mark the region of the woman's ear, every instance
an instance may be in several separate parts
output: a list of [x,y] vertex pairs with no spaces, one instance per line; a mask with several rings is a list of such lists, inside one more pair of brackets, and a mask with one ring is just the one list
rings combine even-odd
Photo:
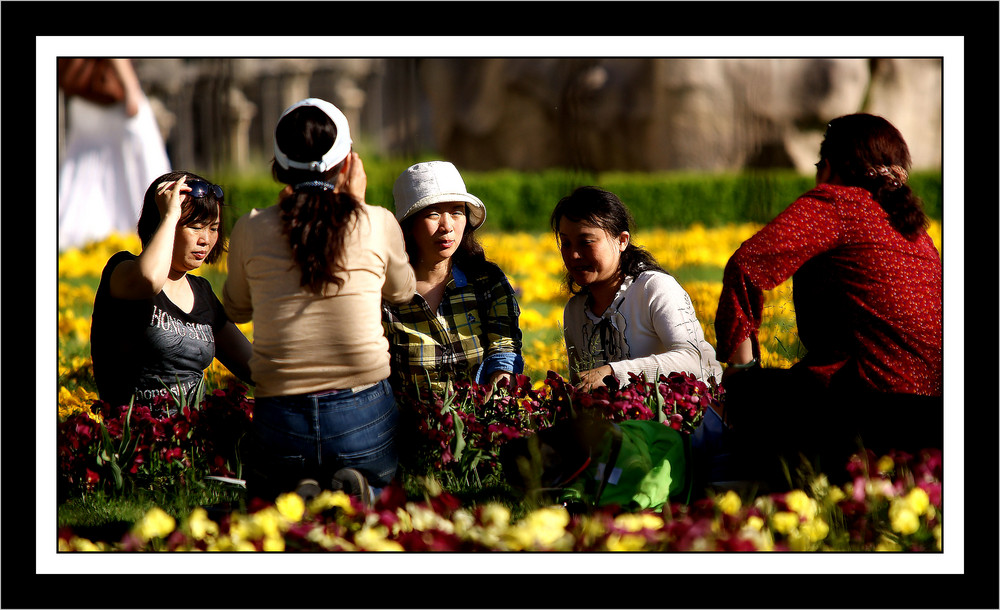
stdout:
[[824,183],[835,184],[835,179],[830,162],[826,159],[822,159],[816,166],[817,167],[816,182],[817,184]]
[[630,240],[630,233],[624,230],[618,237],[619,247],[620,252],[624,252],[628,245]]

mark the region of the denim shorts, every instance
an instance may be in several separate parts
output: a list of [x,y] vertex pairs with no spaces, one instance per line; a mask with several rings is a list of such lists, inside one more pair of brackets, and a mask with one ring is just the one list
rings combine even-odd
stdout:
[[359,391],[337,390],[304,395],[260,397],[255,400],[252,424],[253,441],[247,476],[248,492],[262,498],[290,491],[304,478],[315,478],[322,488],[328,488],[333,474],[341,468],[349,467],[359,470],[373,488],[379,489],[387,485],[395,475],[398,459],[396,437],[399,413],[389,382],[385,380]]

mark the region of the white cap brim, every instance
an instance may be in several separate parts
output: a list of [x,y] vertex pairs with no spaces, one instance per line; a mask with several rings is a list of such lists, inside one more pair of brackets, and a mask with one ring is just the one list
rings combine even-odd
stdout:
[[329,102],[318,98],[306,98],[294,104],[286,109],[279,118],[279,121],[295,109],[305,106],[312,106],[320,109],[332,120],[337,131],[336,139],[331,149],[324,154],[321,160],[305,162],[290,160],[279,148],[276,137],[274,143],[274,156],[279,165],[286,169],[295,169],[322,173],[340,164],[349,154],[353,144],[351,139],[349,126],[346,116],[335,106]]
[[469,193],[441,193],[422,198],[409,207],[402,215],[397,215],[397,220],[400,222],[427,207],[435,204],[442,203],[463,202],[469,205],[469,219],[471,227],[475,229],[479,227],[485,222],[486,216],[486,209],[484,203],[477,197]]

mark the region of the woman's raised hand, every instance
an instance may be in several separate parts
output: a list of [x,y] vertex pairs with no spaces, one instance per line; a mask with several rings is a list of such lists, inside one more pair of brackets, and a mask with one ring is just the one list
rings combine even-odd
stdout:
[[162,220],[172,216],[175,220],[179,220],[181,211],[182,195],[192,189],[186,184],[186,176],[183,176],[176,181],[170,182],[163,182],[158,185],[155,200]]
[[365,198],[367,185],[367,177],[365,173],[362,161],[357,153],[352,152],[348,155],[347,162],[347,174],[344,186],[344,191],[351,196],[361,202],[365,202]]
[[186,183],[183,175],[179,180],[157,183],[155,200],[160,216],[160,222],[148,242],[143,245],[142,251],[136,259],[124,261],[116,266],[110,278],[110,289],[113,297],[124,299],[148,299],[160,292],[169,278],[172,267],[172,256],[176,233],[181,216],[181,205],[183,194],[192,190]]

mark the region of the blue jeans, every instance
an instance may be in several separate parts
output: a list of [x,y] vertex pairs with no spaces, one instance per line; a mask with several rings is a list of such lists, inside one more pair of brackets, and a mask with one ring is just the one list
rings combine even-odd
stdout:
[[270,500],[282,492],[292,491],[300,480],[307,478],[316,479],[322,488],[328,489],[334,473],[341,468],[355,468],[364,475],[376,494],[393,479],[397,468],[398,454],[396,439],[399,412],[388,381],[384,380],[374,386],[355,393],[351,390],[336,390],[313,394],[256,398],[252,423],[253,447],[247,477],[248,494]]
[[701,422],[690,438],[693,458],[695,462],[695,476],[699,485],[725,482],[737,478],[734,469],[731,442],[728,428],[714,409],[706,409]]

